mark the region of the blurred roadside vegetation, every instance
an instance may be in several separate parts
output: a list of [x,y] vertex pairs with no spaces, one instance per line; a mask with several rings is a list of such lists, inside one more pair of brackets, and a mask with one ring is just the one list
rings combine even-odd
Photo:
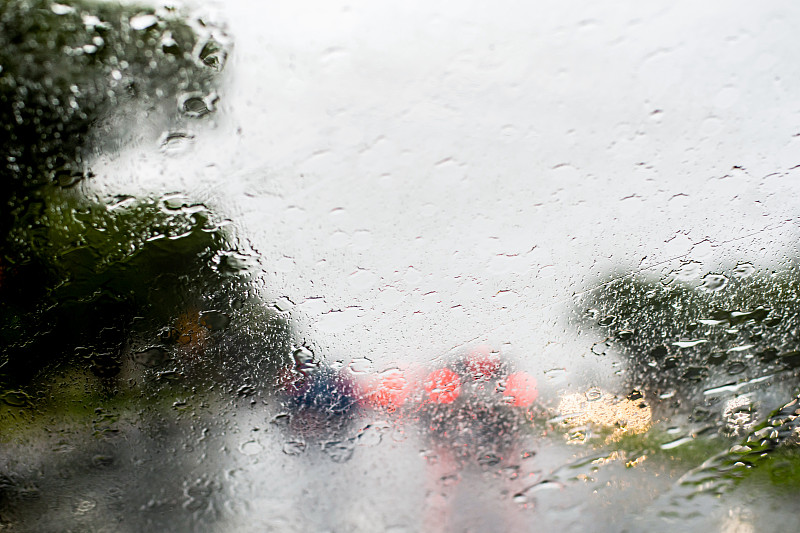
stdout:
[[600,333],[602,339],[591,349],[597,357],[621,358],[625,390],[642,397],[657,424],[645,435],[626,436],[616,445],[632,453],[673,460],[687,458],[686,465],[695,465],[681,483],[701,491],[723,492],[747,480],[777,479],[772,472],[778,464],[781,486],[794,488],[793,472],[798,472],[796,448],[799,422],[795,424],[797,383],[800,370],[800,315],[800,268],[793,262],[776,271],[758,270],[748,263],[741,263],[727,271],[708,274],[698,281],[688,282],[673,274],[658,278],[635,273],[610,280],[586,294],[581,303],[582,323]]
[[[270,364],[284,356],[288,325],[255,299],[246,259],[239,252],[239,242],[228,224],[204,206],[178,194],[103,198],[91,192],[91,162],[94,155],[123,147],[140,116],[152,116],[166,124],[180,120],[203,120],[215,110],[219,82],[228,52],[221,30],[177,10],[90,0],[8,0],[0,4],[0,273],[0,403],[11,418],[22,407],[58,399],[51,383],[76,378],[75,372],[89,380],[80,391],[61,386],[59,394],[123,398],[142,392],[131,385],[150,374],[161,377],[194,372],[194,380],[238,373],[245,357],[222,356],[222,348],[275,353],[262,359]],[[259,327],[239,328],[239,347],[223,340],[220,331],[227,329],[232,319],[246,313]],[[164,388],[176,380],[163,378]],[[69,402],[54,403],[67,410]]]

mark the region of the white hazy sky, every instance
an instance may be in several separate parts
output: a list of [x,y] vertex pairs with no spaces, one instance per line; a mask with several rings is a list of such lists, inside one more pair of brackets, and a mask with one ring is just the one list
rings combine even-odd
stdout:
[[488,341],[541,370],[557,366],[576,371],[588,362],[589,341],[575,338],[565,320],[574,294],[590,287],[611,270],[669,272],[689,260],[698,261],[697,278],[747,260],[755,265],[778,264],[796,241],[800,184],[800,43],[798,2],[498,1],[339,1],[249,2],[238,0],[203,7],[225,20],[234,46],[215,124],[190,124],[197,141],[182,154],[161,154],[155,141],[98,166],[98,180],[113,191],[179,189],[208,202],[234,221],[263,257],[267,298],[289,297],[300,336],[334,359],[370,357],[378,370],[396,361],[431,359],[459,345]]

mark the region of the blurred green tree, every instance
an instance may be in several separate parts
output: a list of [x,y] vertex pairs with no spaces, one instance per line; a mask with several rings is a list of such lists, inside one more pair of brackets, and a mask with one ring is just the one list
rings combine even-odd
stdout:
[[[228,52],[215,31],[202,20],[186,19],[180,12],[91,0],[71,0],[59,3],[42,0],[8,0],[0,5],[0,202],[0,296],[4,303],[0,315],[0,384],[8,388],[24,384],[55,365],[87,364],[95,375],[107,378],[117,375],[123,366],[122,353],[133,329],[143,324],[164,326],[161,344],[185,344],[185,351],[196,352],[226,318],[204,312],[224,294],[248,294],[247,278],[236,258],[236,238],[207,208],[179,196],[137,198],[125,196],[104,199],[90,195],[82,183],[92,176],[88,166],[94,154],[113,149],[127,136],[126,122],[142,114],[199,119],[215,110],[216,88]],[[273,320],[270,312],[253,310],[273,343],[284,345],[285,323]]]

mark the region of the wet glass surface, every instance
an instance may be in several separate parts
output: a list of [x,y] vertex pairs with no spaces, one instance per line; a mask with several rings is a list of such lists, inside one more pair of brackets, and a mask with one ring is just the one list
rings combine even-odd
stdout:
[[0,172],[2,179],[0,286],[0,531],[610,531],[701,529],[733,533],[800,527],[793,505],[800,483],[800,339],[797,193],[800,137],[796,27],[800,14],[795,3],[542,3],[348,2],[139,4],[83,1],[7,0],[0,5]]

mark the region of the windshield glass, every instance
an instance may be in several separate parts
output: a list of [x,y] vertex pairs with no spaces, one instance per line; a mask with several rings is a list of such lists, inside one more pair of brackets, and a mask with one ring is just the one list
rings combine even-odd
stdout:
[[84,0],[5,0],[0,6],[0,234],[0,531],[596,531],[701,529],[727,532],[800,527],[792,502],[800,482],[798,405],[800,267],[797,262],[800,123],[795,45],[800,6],[790,2],[621,2],[612,6],[586,1],[523,3],[317,1],[255,5],[243,1],[154,4]]

